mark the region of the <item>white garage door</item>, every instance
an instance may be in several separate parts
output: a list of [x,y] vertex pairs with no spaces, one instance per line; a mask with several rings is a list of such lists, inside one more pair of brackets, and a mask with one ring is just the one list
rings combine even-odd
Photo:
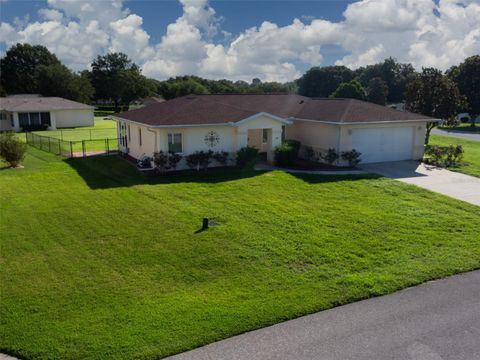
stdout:
[[397,128],[378,128],[352,129],[352,147],[362,153],[361,158],[363,163],[367,163],[393,161],[408,160],[412,158],[413,133],[414,127],[401,127]]

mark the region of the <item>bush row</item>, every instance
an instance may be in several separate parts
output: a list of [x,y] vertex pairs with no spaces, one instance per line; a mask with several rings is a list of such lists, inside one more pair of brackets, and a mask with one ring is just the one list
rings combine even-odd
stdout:
[[464,152],[462,145],[439,146],[437,145],[427,145],[426,150],[425,148],[424,162],[428,164],[445,167],[454,166],[459,164],[463,158]]

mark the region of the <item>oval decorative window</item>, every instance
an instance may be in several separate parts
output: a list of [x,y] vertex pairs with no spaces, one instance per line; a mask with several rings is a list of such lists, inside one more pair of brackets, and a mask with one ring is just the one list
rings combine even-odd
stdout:
[[219,138],[220,140],[218,133],[214,131],[209,131],[205,136],[204,140],[207,146],[210,147],[214,147],[219,144]]

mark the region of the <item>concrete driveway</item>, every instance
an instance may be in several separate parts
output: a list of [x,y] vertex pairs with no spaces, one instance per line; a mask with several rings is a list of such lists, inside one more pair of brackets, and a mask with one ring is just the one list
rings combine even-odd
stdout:
[[368,172],[380,174],[380,175],[411,184],[476,205],[480,205],[480,178],[450,171],[445,169],[427,165],[414,161],[399,161],[397,162],[367,164],[363,165],[362,169]]
[[454,360],[480,360],[480,270],[402,290],[393,294],[354,303],[282,323],[221,341],[172,357],[171,360],[250,360],[255,359],[270,360],[274,359],[291,360]]

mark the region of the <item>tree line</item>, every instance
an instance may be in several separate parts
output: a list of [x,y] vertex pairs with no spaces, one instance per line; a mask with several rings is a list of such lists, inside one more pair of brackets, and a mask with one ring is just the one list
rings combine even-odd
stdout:
[[110,101],[117,111],[121,106],[128,107],[134,101],[145,96],[162,95],[166,100],[193,93],[198,94],[235,93],[246,94],[293,93],[311,97],[355,98],[383,105],[390,103],[405,103],[407,109],[419,113],[441,119],[451,119],[459,112],[469,112],[473,120],[480,112],[480,55],[471,56],[458,65],[452,67],[445,72],[432,68],[424,68],[418,73],[411,64],[403,64],[390,57],[382,62],[352,70],[344,66],[335,66],[313,67],[295,81],[286,83],[272,82],[262,82],[258,77],[251,81],[211,80],[195,76],[181,76],[162,81],[148,78],[141,74],[140,68],[123,53],[111,53],[95,58],[91,64],[91,69],[80,72],[73,72],[60,62],[56,56],[43,46],[24,44],[16,44],[10,48],[0,60],[0,94],[38,93],[44,96],[58,96],[86,103],[94,101]]

